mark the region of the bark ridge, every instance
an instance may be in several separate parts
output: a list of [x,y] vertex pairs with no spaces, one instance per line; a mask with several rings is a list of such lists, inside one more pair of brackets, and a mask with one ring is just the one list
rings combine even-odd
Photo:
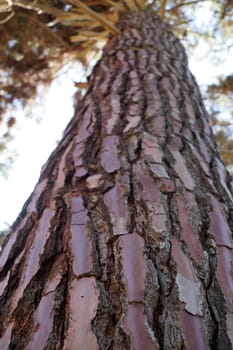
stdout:
[[233,197],[232,182],[222,163],[196,82],[189,70],[184,48],[168,27],[147,11],[126,15],[119,23],[120,35],[109,40],[102,57],[90,77],[88,90],[66,130],[62,140],[42,170],[40,179],[33,193],[25,205],[0,256],[0,349],[64,349],[68,350],[111,349],[172,349],[231,349],[233,342],[233,290],[232,267]]

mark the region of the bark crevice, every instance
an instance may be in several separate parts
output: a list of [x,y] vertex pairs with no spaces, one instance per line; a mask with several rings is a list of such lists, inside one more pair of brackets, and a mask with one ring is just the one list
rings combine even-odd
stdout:
[[0,256],[0,315],[2,322],[0,330],[0,349],[7,349],[116,349],[179,350],[231,349],[233,334],[232,232],[233,228],[232,205],[232,189],[228,175],[223,167],[196,82],[188,69],[185,51],[170,29],[148,10],[122,17],[119,23],[120,35],[110,39],[103,52],[103,56],[88,80],[89,88],[79,104],[74,117],[66,129],[62,140],[43,168],[39,181],[32,195],[26,203]]

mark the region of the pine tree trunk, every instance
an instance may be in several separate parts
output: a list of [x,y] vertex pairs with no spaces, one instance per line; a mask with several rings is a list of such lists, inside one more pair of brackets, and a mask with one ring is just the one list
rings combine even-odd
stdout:
[[38,184],[13,226],[12,232],[0,257],[0,349],[54,349],[77,350],[114,349],[120,350],[185,349],[191,350],[214,349],[231,349],[233,342],[233,284],[232,271],[233,193],[231,181],[223,166],[196,83],[188,69],[187,59],[183,47],[167,27],[147,11],[126,16],[119,23],[121,34],[110,39],[104,51],[103,57],[96,66],[89,80],[89,87],[86,95],[77,108],[75,116],[67,127],[63,139],[44,167]]

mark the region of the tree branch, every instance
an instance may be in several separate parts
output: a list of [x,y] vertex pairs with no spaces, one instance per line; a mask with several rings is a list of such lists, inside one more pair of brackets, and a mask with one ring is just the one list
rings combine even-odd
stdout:
[[171,12],[178,9],[179,8],[184,6],[198,3],[206,1],[207,0],[192,0],[194,1],[189,1],[185,3],[181,3],[167,10],[167,12]]
[[166,4],[167,0],[162,0],[159,8],[157,12],[158,12],[158,14],[162,20],[164,19],[165,15],[166,8]]

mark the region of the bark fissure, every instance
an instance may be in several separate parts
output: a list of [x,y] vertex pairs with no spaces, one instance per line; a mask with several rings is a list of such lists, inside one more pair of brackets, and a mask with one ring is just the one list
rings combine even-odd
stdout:
[[219,156],[199,90],[192,75],[188,70],[185,50],[166,25],[148,11],[128,15],[119,22],[120,35],[110,39],[104,50],[103,56],[88,80],[89,86],[85,96],[80,100],[74,117],[65,130],[64,137],[43,168],[39,182],[13,227],[12,232],[0,257],[0,314],[2,322],[0,329],[0,349],[62,349],[67,350],[84,349],[149,349],[190,349],[230,349],[233,342],[233,304],[232,253],[233,245],[232,188]]

